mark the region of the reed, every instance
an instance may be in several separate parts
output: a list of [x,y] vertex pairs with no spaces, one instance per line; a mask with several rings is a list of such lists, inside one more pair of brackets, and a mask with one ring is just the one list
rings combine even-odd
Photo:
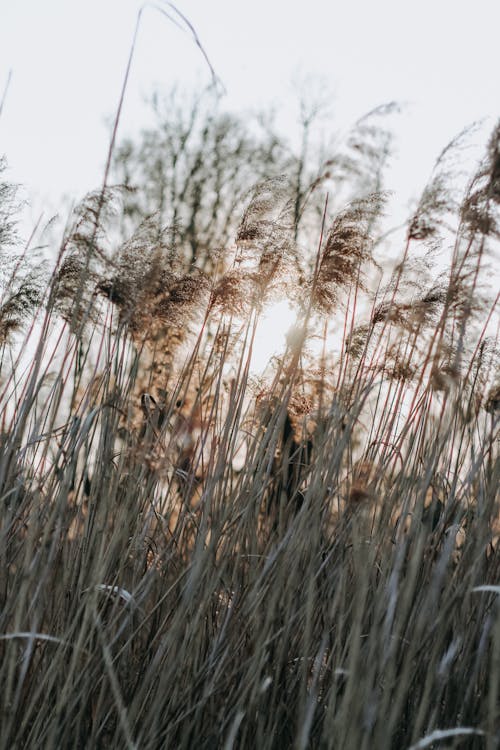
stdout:
[[[108,188],[86,198],[69,223],[54,268],[44,276],[28,271],[23,252],[16,254],[0,305],[1,381],[0,408],[0,610],[0,747],[207,748],[417,748],[446,746],[491,749],[499,746],[500,625],[498,343],[494,328],[497,301],[489,298],[482,283],[498,238],[500,190],[500,129],[494,128],[485,156],[461,201],[452,201],[440,162],[413,216],[409,218],[397,266],[382,285],[376,256],[385,192],[360,193],[348,206],[325,210],[306,255],[296,233],[297,197],[285,179],[262,180],[250,193],[231,247],[203,270],[176,260],[172,229],[146,218],[123,243],[115,229],[123,224],[118,191]],[[263,373],[251,369],[266,311],[285,299],[298,319],[284,347]],[[6,259],[15,247],[12,189],[0,185],[0,241]],[[450,264],[437,281],[423,271],[444,232],[454,240]]]

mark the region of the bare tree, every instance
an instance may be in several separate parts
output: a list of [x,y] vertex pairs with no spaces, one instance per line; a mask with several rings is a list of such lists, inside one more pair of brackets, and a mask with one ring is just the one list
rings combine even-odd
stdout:
[[[155,214],[160,234],[165,224],[171,227],[171,246],[188,267],[209,268],[214,250],[226,245],[232,239],[241,214],[241,206],[247,193],[257,181],[288,171],[290,157],[282,142],[269,130],[252,131],[244,120],[221,110],[219,94],[210,89],[186,101],[175,88],[165,97],[153,96],[152,101],[157,126],[143,132],[138,142],[126,139],[117,150],[113,166],[115,179],[129,189],[125,199],[124,223],[135,225],[146,216]],[[131,226],[124,226],[125,233]]]
[[[227,247],[235,236],[244,206],[252,196],[254,185],[279,176],[286,176],[291,210],[294,242],[309,245],[312,231],[316,241],[326,190],[334,197],[329,203],[333,215],[347,200],[380,191],[382,173],[391,148],[391,134],[380,122],[380,117],[393,110],[393,105],[375,110],[358,121],[342,140],[328,127],[331,98],[326,89],[306,79],[295,82],[298,110],[299,145],[295,148],[277,131],[272,111],[261,112],[253,116],[235,115],[223,110],[220,92],[210,88],[194,96],[184,94],[175,88],[165,95],[153,94],[151,102],[155,117],[155,126],[143,131],[138,140],[126,139],[116,150],[113,166],[114,179],[126,188],[122,227],[123,237],[128,236],[145,219],[154,217],[158,228],[158,238],[164,238],[164,227],[169,226],[172,259],[187,271],[194,269],[209,270],[217,260],[218,250]],[[326,125],[327,136],[319,137],[319,124]]]

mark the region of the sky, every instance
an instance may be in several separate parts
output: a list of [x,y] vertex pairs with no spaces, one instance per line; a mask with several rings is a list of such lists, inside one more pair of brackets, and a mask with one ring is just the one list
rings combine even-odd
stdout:
[[[485,117],[491,126],[500,112],[500,87],[498,81],[498,29],[500,25],[500,0],[338,0],[308,0],[307,4],[286,0],[179,0],[177,7],[190,20],[226,92],[226,107],[240,113],[274,105],[279,108],[281,130],[294,132],[295,114],[291,83],[294,76],[315,76],[331,101],[332,118],[324,126],[336,131],[379,104],[396,99],[406,106],[396,125],[399,149],[393,179],[404,200],[412,198],[424,182],[440,149],[467,124]],[[143,4],[133,0],[0,0],[0,93],[12,72],[0,122],[0,154],[5,154],[9,163],[9,178],[22,184],[30,203],[33,222],[43,209],[45,218],[63,202],[72,201],[100,185],[109,142],[110,121],[116,109],[138,13]],[[175,82],[187,88],[209,84],[210,71],[190,34],[182,31],[151,5],[144,6],[118,137],[139,132],[150,121],[144,99],[155,88],[167,90]],[[169,6],[160,0],[157,4],[167,11]]]

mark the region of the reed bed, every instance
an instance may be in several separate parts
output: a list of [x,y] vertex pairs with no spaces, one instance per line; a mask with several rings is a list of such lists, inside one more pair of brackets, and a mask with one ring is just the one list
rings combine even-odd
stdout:
[[[396,266],[382,284],[376,261],[385,193],[361,194],[333,213],[326,205],[307,255],[297,241],[295,203],[282,179],[263,180],[248,197],[232,246],[206,269],[182,266],[171,244],[171,229],[159,234],[157,221],[145,219],[124,243],[113,240],[112,223],[121,219],[116,190],[106,188],[86,198],[69,223],[53,269],[28,274],[23,252],[12,263],[1,303],[0,570],[0,748],[338,748],[360,750],[439,747],[500,748],[499,380],[495,301],[484,285],[498,237],[500,190],[500,128],[494,130],[483,160],[459,203],[453,200],[443,179],[443,156],[407,226]],[[265,310],[285,300],[297,318],[282,351],[258,374],[251,367]],[[2,253],[15,246],[8,184],[0,192]],[[444,232],[451,243],[449,264],[436,279],[433,253]]]

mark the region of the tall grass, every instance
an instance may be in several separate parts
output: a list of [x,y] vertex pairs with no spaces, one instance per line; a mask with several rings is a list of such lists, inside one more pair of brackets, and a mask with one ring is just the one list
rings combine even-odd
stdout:
[[[45,290],[23,274],[21,261],[14,270],[18,308],[7,295],[0,309],[2,339],[0,475],[0,598],[1,747],[232,748],[403,748],[446,747],[493,748],[500,747],[500,566],[498,550],[499,410],[497,341],[491,333],[496,303],[483,295],[483,268],[498,236],[497,214],[500,197],[500,128],[493,131],[485,158],[458,207],[451,199],[438,169],[408,225],[400,260],[386,286],[374,286],[374,244],[385,195],[362,196],[318,228],[319,247],[308,265],[294,242],[293,207],[280,180],[258,185],[244,212],[233,253],[222,256],[209,275],[176,267],[168,229],[159,239],[157,221],[145,221],[128,242],[114,250],[106,238],[115,195],[107,188],[83,202],[68,230]],[[285,297],[295,306],[298,323],[284,350],[261,379],[251,371],[259,320],[266,307]],[[449,269],[426,284],[413,251],[432,244],[455,216]],[[329,348],[327,329],[338,331],[336,355]],[[321,354],[311,355],[311,343],[322,336]],[[11,342],[26,317],[23,341]]]

